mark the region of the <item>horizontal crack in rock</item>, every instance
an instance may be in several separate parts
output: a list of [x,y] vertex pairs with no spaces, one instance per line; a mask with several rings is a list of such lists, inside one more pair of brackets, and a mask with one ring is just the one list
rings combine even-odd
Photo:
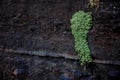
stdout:
[[24,54],[30,55],[43,56],[55,57],[59,58],[57,57],[62,57],[68,59],[78,60],[79,58],[79,57],[75,55],[71,55],[66,53],[57,53],[53,52],[41,51],[34,51],[20,50],[6,49],[4,49],[0,48],[0,51],[3,51],[11,53]]
[[[4,49],[0,48],[0,52],[1,51],[12,53],[23,54],[25,54],[33,56],[31,55],[40,56],[46,57],[47,56],[57,58],[61,58],[62,57],[63,58],[75,60],[79,60],[79,56],[75,55],[71,55],[66,53],[57,53],[53,52],[41,51],[34,51],[20,50],[6,49]],[[120,61],[114,61],[104,60],[100,60],[96,59],[92,61],[93,63],[104,64],[118,65],[120,65]]]

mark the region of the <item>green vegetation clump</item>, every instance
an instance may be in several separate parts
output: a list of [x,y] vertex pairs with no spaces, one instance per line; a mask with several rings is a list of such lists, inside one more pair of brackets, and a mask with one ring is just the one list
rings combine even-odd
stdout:
[[83,11],[78,11],[80,12],[76,12],[72,17],[71,21],[71,25],[72,33],[75,39],[75,49],[77,52],[78,53],[79,53],[81,64],[82,65],[83,65],[87,62],[91,62],[92,60],[90,54],[90,50],[88,44],[87,37],[90,27],[91,29],[92,23],[92,18],[91,13],[87,12],[87,13]]

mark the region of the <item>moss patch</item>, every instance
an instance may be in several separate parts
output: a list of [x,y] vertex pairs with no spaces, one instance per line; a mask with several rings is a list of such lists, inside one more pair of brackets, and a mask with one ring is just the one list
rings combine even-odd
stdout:
[[72,33],[75,39],[75,50],[79,53],[80,59],[82,65],[86,63],[87,62],[91,62],[92,60],[90,55],[90,51],[87,40],[87,35],[89,31],[90,27],[91,29],[92,23],[92,17],[90,13],[87,13],[83,11],[78,11],[80,12],[76,12],[72,17],[71,21],[71,25]]

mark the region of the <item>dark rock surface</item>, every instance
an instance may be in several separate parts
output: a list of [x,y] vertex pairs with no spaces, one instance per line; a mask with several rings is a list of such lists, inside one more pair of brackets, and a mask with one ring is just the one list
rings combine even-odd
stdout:
[[1,0],[0,15],[0,47],[10,48],[15,49],[37,50],[46,50],[56,52],[62,52],[73,53],[74,55],[74,42],[73,38],[71,34],[70,23],[70,19],[72,15],[73,14],[77,11],[83,9],[81,10],[85,10],[87,4],[86,2],[88,1],[69,0],[67,1],[61,0],[21,0]]
[[[70,23],[70,19],[71,17],[76,11],[87,8],[87,5],[85,0],[80,1],[76,0],[25,0],[0,0],[0,48],[3,49],[7,49],[18,50],[21,52],[22,50],[25,51],[44,51],[49,52],[45,54],[55,52],[53,53],[64,53],[68,54],[77,55],[74,50],[74,40],[71,34]],[[63,58],[51,58],[47,57],[45,58],[36,56],[32,56],[24,54],[14,54],[17,52],[11,52],[11,50],[10,51],[10,53],[2,51],[0,51],[0,55],[3,57],[0,61],[0,64],[4,65],[0,65],[0,71],[1,77],[0,75],[0,80],[18,80],[16,79],[25,80],[23,79],[32,80],[59,80],[70,79],[74,80],[74,79],[76,75],[74,77],[75,71],[79,71],[82,72],[81,67],[79,64],[79,61],[70,61]],[[16,66],[16,64],[18,64],[17,60],[20,60],[19,59],[23,61],[26,66],[27,64],[28,68],[28,69],[23,67],[19,68],[21,66]],[[81,73],[76,73],[81,76]],[[79,80],[79,78],[75,79],[77,80],[78,79]]]
[[[1,79],[0,80],[18,80],[16,79],[21,80],[81,80],[79,79],[84,80],[89,80],[91,78],[91,74],[86,72],[83,72],[82,68],[79,63],[79,61],[72,60],[68,60],[63,58],[54,58],[46,57],[30,56],[29,57],[26,55],[21,55],[23,56],[16,54],[12,55],[14,54],[4,53],[5,52],[1,53],[0,51],[0,55],[1,55],[3,59],[0,62],[0,64],[2,64],[4,65],[0,65],[0,69],[2,70],[1,74],[3,73],[4,75],[3,76],[1,75]],[[84,79],[85,78],[87,79]]]
[[[70,19],[73,14],[77,11],[82,10],[88,11],[89,9],[87,8],[88,4],[87,5],[87,0],[0,0],[0,48],[4,49],[8,49],[28,51],[49,51],[62,54],[64,53],[68,54],[77,55],[75,52],[74,47],[74,40],[72,35],[71,34],[70,23]],[[15,80],[18,78],[21,80],[77,80],[115,80],[119,80],[120,70],[120,66],[114,65],[98,64],[94,64],[91,66],[93,67],[89,66],[88,67],[93,74],[87,72],[83,72],[83,68],[79,65],[79,61],[73,60],[69,60],[62,58],[53,58],[48,56],[46,57],[33,56],[24,54],[17,54],[10,52],[11,53],[6,52],[3,50],[4,51],[0,51],[0,65],[0,76],[0,80]],[[114,2],[110,2],[114,0],[108,0],[110,1],[103,3],[105,4],[100,5],[100,8],[93,14],[94,20],[93,19],[94,24],[88,36],[89,44],[90,46],[93,59],[120,61],[120,21],[120,5],[119,1],[117,0],[115,2]],[[119,2],[115,3],[117,1]],[[103,1],[105,0],[100,0]]]
[[[109,61],[114,61],[114,63],[118,61],[120,61],[120,15],[119,17],[120,13],[120,2],[118,1],[119,2],[114,1],[110,1],[108,0],[108,2],[105,1],[105,2],[101,4],[100,9],[95,13],[93,15],[94,21],[93,19],[94,24],[92,29],[90,30],[89,37],[89,43],[91,50],[91,54],[92,52],[93,59],[97,59]],[[113,77],[112,79],[112,77],[108,79],[109,80],[119,80],[120,78],[120,74],[118,74],[120,71],[120,66],[116,65],[108,64],[110,65],[104,64],[105,65],[101,64],[95,64],[96,68],[99,71],[97,72],[104,75],[102,76],[110,75],[112,76],[114,74],[116,77],[117,78]],[[105,78],[103,79],[105,80]]]

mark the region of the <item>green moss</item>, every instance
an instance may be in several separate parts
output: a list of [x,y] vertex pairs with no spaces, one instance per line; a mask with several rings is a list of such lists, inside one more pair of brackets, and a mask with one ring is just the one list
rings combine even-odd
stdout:
[[85,64],[87,62],[91,62],[92,60],[90,55],[90,51],[87,40],[87,35],[89,31],[90,27],[91,29],[92,23],[92,17],[90,13],[87,13],[83,11],[78,11],[80,12],[76,12],[72,17],[71,21],[71,25],[72,33],[75,39],[75,49],[78,53],[80,57],[81,65]]

